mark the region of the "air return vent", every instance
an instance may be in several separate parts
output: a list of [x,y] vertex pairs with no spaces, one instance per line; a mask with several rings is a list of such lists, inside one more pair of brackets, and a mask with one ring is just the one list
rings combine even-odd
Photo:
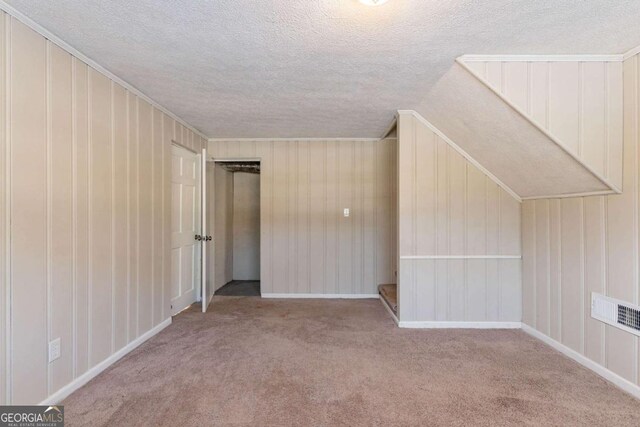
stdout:
[[628,303],[623,301],[601,295],[596,293],[592,293],[591,316],[596,319],[634,334],[640,336],[640,307]]

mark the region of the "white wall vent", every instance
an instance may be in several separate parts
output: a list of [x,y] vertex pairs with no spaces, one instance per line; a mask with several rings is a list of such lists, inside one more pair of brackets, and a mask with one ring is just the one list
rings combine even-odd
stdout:
[[592,293],[591,316],[596,319],[636,335],[640,336],[640,307],[632,304],[596,293]]

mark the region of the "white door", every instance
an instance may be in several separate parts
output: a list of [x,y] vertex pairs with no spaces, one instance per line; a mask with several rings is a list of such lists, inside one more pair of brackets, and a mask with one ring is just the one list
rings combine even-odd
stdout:
[[195,238],[201,234],[200,206],[201,192],[201,165],[200,156],[186,149],[176,146],[172,146],[172,242],[171,257],[172,281],[171,312],[173,316],[199,299],[201,252],[201,242]]
[[[202,313],[206,312],[208,306],[212,299],[214,292],[214,288],[212,284],[214,276],[213,269],[208,261],[208,251],[213,252],[213,242],[212,238],[213,222],[208,222],[208,204],[213,200],[214,194],[213,195],[214,186],[208,187],[207,149],[203,148],[201,158],[201,183],[202,197],[201,210],[202,232],[203,237],[202,244],[201,280],[202,296]],[[209,277],[211,277],[209,287],[207,283]],[[213,175],[208,178],[212,179]]]

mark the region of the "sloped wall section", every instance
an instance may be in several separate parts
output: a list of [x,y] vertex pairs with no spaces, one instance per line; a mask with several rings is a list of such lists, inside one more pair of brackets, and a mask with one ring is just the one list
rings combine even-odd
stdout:
[[561,60],[543,56],[514,56],[510,57],[464,56],[458,60],[481,81],[511,104],[536,126],[544,130],[619,192],[622,188],[623,114],[623,65],[621,61],[607,56],[598,56],[579,58],[568,56]]
[[576,155],[555,140],[544,130],[534,124],[510,105],[488,86],[479,82],[477,78],[457,62],[432,88],[423,102],[414,109],[473,157],[480,164],[509,187],[522,199],[585,194],[599,194],[615,192],[615,188],[581,161]]
[[454,322],[459,326],[475,325],[516,327],[521,319],[520,203],[508,190],[482,171],[439,131],[415,112],[401,111],[398,115],[398,192],[399,275],[398,279],[400,327],[435,327]]

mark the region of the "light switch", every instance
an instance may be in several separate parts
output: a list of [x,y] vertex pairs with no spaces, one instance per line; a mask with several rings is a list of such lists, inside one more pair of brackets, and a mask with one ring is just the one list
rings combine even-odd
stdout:
[[49,342],[49,363],[50,363],[59,358],[61,353],[61,340],[62,339],[58,338]]
[[344,211],[344,217],[349,217],[350,213],[350,209],[349,208],[345,208]]

